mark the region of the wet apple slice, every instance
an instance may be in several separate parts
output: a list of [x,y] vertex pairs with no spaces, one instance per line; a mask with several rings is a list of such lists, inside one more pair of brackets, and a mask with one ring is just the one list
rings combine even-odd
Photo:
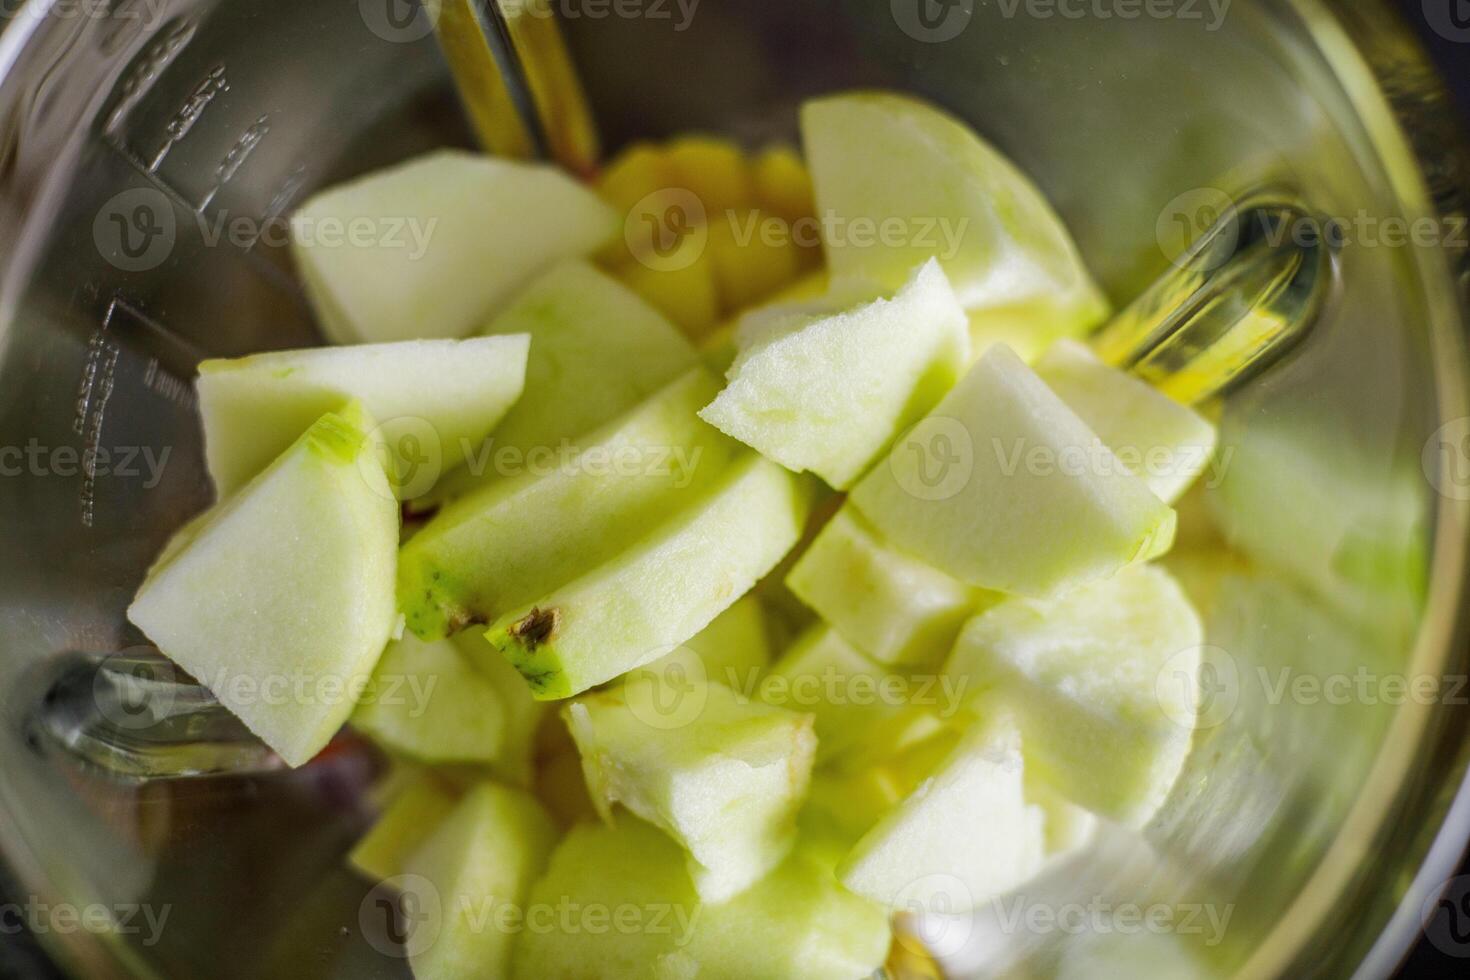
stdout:
[[703,901],[723,902],[751,886],[784,859],[795,840],[795,818],[808,787],[817,742],[811,716],[745,699],[721,683],[686,682],[639,670],[623,685],[579,698],[562,711],[577,746],[593,802],[608,821],[616,803],[665,831],[689,852],[690,874]]
[[560,259],[591,254],[619,231],[620,217],[588,189],[553,167],[486,157],[459,151],[440,151],[321,192],[305,202],[291,218],[293,254],[325,334],[339,344],[464,337],[483,324],[527,281]]
[[851,500],[891,543],[956,578],[979,588],[1040,597],[1055,595],[1165,552],[1173,540],[1176,514],[1149,491],[1054,392],[1008,348],[1000,344],[978,362],[942,402],[895,445],[887,460],[874,468],[853,490]]
[[809,510],[810,488],[793,474],[752,453],[729,468],[718,481],[621,555],[499,618],[485,634],[489,644],[483,656],[503,655],[520,670],[539,700],[567,698],[665,655],[700,631],[772,569],[800,537]]
[[208,469],[220,496],[227,495],[265,467],[319,417],[352,397],[381,425],[376,434],[394,455],[390,475],[396,477],[401,495],[414,496],[430,488],[438,475],[462,464],[467,453],[479,445],[522,395],[530,340],[525,334],[462,340],[431,340],[266,353],[233,360],[209,360],[200,364],[197,388],[205,434]]
[[1157,566],[1139,566],[1081,588],[1055,601],[1009,598],[980,614],[966,626],[944,671],[968,679],[967,688],[982,714],[996,704],[1014,712],[1025,738],[1027,758],[1036,776],[1070,800],[1119,823],[1140,827],[1157,811],[1175,782],[1189,752],[1197,704],[1203,628],[1183,590]]
[[422,637],[440,637],[474,623],[490,623],[507,612],[577,578],[635,544],[719,477],[742,448],[699,419],[696,412],[718,388],[718,382],[704,370],[696,367],[623,416],[567,446],[570,451],[537,461],[531,471],[492,482],[442,509],[404,546],[399,563],[399,601],[410,629]]
[[354,709],[353,692],[365,688],[396,621],[393,591],[400,511],[370,436],[374,421],[354,402],[323,416],[257,478],[184,529],[147,576],[127,614],[163,652],[190,673],[291,766],[303,765],[325,746]]
[[948,113],[911,97],[883,92],[860,92],[816,99],[805,104],[801,114],[803,138],[812,173],[828,260],[835,280],[860,280],[896,289],[915,267],[937,255],[963,306],[970,311],[1023,307],[1048,321],[1097,322],[1108,306],[1088,273],[1066,228],[1036,186],[997,150]]
[[796,472],[812,471],[836,489],[847,488],[899,433],[937,403],[960,376],[968,360],[967,320],[936,261],[923,265],[891,299],[881,299],[829,315],[787,318],[773,329],[742,330],[737,357],[728,372],[729,384],[700,415],[712,424]]

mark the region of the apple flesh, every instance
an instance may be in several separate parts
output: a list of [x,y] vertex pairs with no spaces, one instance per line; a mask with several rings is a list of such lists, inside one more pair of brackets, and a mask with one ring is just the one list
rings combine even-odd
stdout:
[[697,410],[719,385],[704,369],[694,368],[615,421],[581,438],[575,451],[546,470],[491,482],[442,509],[404,546],[399,564],[398,598],[410,630],[423,637],[441,637],[473,623],[485,623],[576,578],[634,545],[686,502],[695,499],[724,472],[741,447],[698,419]]
[[1161,806],[1178,777],[1190,749],[1198,704],[1203,627],[1185,594],[1167,573],[1155,566],[1139,566],[1091,584],[1055,600],[1008,599],[980,614],[965,627],[945,671],[955,678],[966,678],[977,711],[983,714],[996,704],[1014,712],[1026,740],[1027,757],[1037,778],[1069,800],[1117,823],[1141,827]]
[[690,874],[703,901],[723,902],[751,886],[785,858],[795,839],[795,817],[808,788],[817,742],[810,716],[744,699],[721,683],[681,683],[641,671],[621,686],[580,698],[562,711],[580,753],[589,791],[604,819],[610,820],[616,803],[666,832],[689,852]]
[[497,687],[473,668],[453,643],[443,640],[425,642],[410,636],[388,644],[376,668],[373,685],[352,716],[353,725],[387,748],[430,763],[493,763],[501,758],[507,732],[506,708]]
[[889,546],[854,507],[846,506],[838,511],[792,568],[785,581],[792,592],[848,640],[873,659],[889,665],[935,665],[948,654],[963,623],[984,604],[995,598]]
[[537,735],[548,712],[548,705],[534,698],[518,671],[502,658],[481,656],[485,646],[483,637],[476,632],[466,632],[450,639],[465,662],[472,665],[478,677],[492,686],[498,694],[503,713],[505,732],[499,753],[489,764],[491,771],[502,781],[521,787],[529,787],[533,782]]
[[1087,424],[1129,469],[1144,480],[1154,495],[1170,505],[1180,498],[1207,465],[1216,447],[1216,430],[1206,419],[1135,377],[1104,364],[1089,348],[1074,341],[1062,341],[1053,346],[1036,365],[1037,373],[1068,406]]
[[[370,435],[374,421],[354,402],[323,416],[254,480],[185,528],[148,574],[128,611],[129,619],[291,766],[302,766],[324,747],[353,711],[352,692],[365,689],[397,619],[392,592],[398,541],[399,509]],[[300,683],[309,695],[302,697],[267,696],[270,691],[294,690]]]
[[852,491],[851,501],[893,545],[975,587],[1035,597],[1054,596],[1165,552],[1173,541],[1175,513],[1148,490],[1048,386],[1008,348],[999,344],[983,357],[926,419],[898,441],[886,462],[875,467]]
[[819,623],[800,636],[774,666],[761,686],[761,696],[769,703],[812,714],[815,722],[819,762],[826,763],[841,755],[873,730],[893,720],[906,705],[885,699],[887,670],[865,657],[833,629]]
[[560,259],[590,254],[617,234],[621,218],[590,191],[553,167],[485,157],[458,151],[437,152],[324,191],[307,200],[291,219],[293,252],[308,295],[328,338],[343,344],[465,337],[492,316],[525,282]]
[[856,480],[897,435],[937,403],[959,377],[968,361],[967,320],[937,262],[930,260],[890,299],[879,299],[836,314],[788,318],[775,330],[742,331],[737,357],[727,373],[729,384],[701,414],[707,421],[795,472],[814,472],[834,488],[843,489]]
[[[354,398],[381,424],[376,433],[392,454],[390,472],[402,493],[413,495],[429,488],[437,474],[462,464],[469,449],[479,445],[522,395],[530,340],[525,334],[463,340],[430,340],[266,353],[233,360],[207,360],[199,365],[198,395],[205,436],[207,468],[221,497],[229,495],[268,465],[321,415]],[[422,474],[418,468],[427,462],[434,472]]]
[[[406,943],[413,973],[417,980],[452,980],[473,976],[508,976],[516,933],[501,926],[506,917],[522,911],[532,884],[542,872],[558,835],[542,807],[524,791],[487,782],[472,788],[404,864],[404,896],[427,918],[415,921]],[[416,930],[431,930],[423,942],[417,941]]]
[[[1106,314],[1107,304],[1088,273],[1066,228],[1036,186],[1007,159],[958,120],[938,108],[906,96],[881,92],[860,92],[807,101],[801,111],[801,127],[814,183],[817,212],[838,234],[825,235],[826,254],[834,279],[865,281],[895,289],[915,268],[937,254],[962,306],[969,310],[1024,307],[1041,317],[1094,323]],[[873,241],[858,236],[864,224],[880,229],[897,225],[907,231],[901,242]]]
[[703,629],[766,574],[799,539],[809,510],[810,491],[800,480],[773,463],[753,454],[736,463],[714,484],[625,553],[501,617],[486,631],[487,655],[504,655],[524,676],[538,700],[564,699],[662,657]]
[[747,595],[718,616],[703,630],[679,649],[634,671],[629,677],[646,671],[672,680],[680,677],[694,681],[705,679],[718,682],[736,690],[743,690],[759,680],[770,664],[771,653],[765,614],[760,602],[755,596]]
[[370,880],[383,881],[402,875],[405,859],[419,848],[427,837],[453,811],[459,796],[445,783],[431,775],[420,775],[400,791],[392,800],[371,828],[349,854],[349,864]]

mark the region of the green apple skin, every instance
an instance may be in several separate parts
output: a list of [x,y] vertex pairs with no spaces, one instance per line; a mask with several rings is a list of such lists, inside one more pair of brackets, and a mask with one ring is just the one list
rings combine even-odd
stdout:
[[1009,599],[981,613],[966,626],[945,669],[953,678],[967,678],[975,709],[981,716],[998,704],[1016,715],[1026,742],[1027,759],[1037,777],[1067,799],[1106,818],[1128,826],[1141,827],[1157,812],[1178,778],[1192,743],[1204,632],[1198,616],[1178,584],[1161,568],[1149,565],[1130,568],[1055,600]]
[[[307,294],[329,339],[342,344],[465,337],[492,316],[524,283],[559,260],[591,254],[618,233],[621,218],[594,193],[551,166],[491,158],[458,151],[440,151],[326,190],[308,199],[292,217],[292,251]],[[374,232],[369,242],[331,233],[364,225]]]
[[[696,417],[698,408],[719,384],[707,371],[697,368],[679,377],[629,412],[578,440],[577,451],[551,468],[489,483],[440,510],[403,548],[399,564],[398,596],[409,629],[425,638],[445,636],[470,624],[492,622],[507,612],[577,578],[636,544],[720,477],[742,448]],[[617,460],[632,460],[626,470]]]
[[675,326],[622,283],[586,262],[572,259],[549,269],[524,288],[481,332],[489,336],[528,334],[532,338],[524,394],[469,465],[449,475],[433,492],[422,498],[418,510],[436,506],[500,479],[503,467],[497,464],[497,454],[510,454],[519,459],[559,448],[564,440],[575,440],[636,406],[701,362],[698,352]]
[[641,916],[635,928],[613,929],[594,936],[577,924],[527,932],[516,946],[513,980],[686,980],[692,976],[705,980],[844,980],[871,975],[885,960],[892,936],[885,909],[843,890],[826,869],[803,853],[796,853],[759,884],[726,904],[701,904],[687,871],[682,850],[662,832],[625,814],[612,825],[583,824],[573,828],[553,853],[546,875],[533,887],[529,902],[532,910],[573,902],[580,908],[638,909]]
[[484,633],[491,647],[518,668],[539,700],[556,700],[572,696],[665,655],[703,629],[766,574],[799,539],[810,509],[810,485],[773,463],[753,454],[735,464],[697,499],[672,516],[635,547],[539,599],[501,617]]
[[1143,381],[1103,363],[1088,347],[1073,340],[1056,343],[1036,364],[1037,373],[1068,406],[1142,479],[1157,498],[1173,505],[1194,482],[1213,456],[1217,437],[1215,427],[1193,410],[1172,400]]
[[[397,619],[393,595],[400,510],[369,435],[375,423],[355,401],[321,417],[290,448],[245,487],[190,524],[149,573],[127,615],[169,657],[197,679],[291,766],[301,766],[324,747],[353,711],[353,692],[365,689]],[[295,691],[299,680],[307,697],[266,696],[272,690]]]
[[[542,874],[558,835],[549,817],[536,800],[524,791],[487,782],[472,788],[404,864],[404,891],[417,899],[416,908],[428,910],[432,920],[414,925],[437,930],[419,949],[409,940],[410,963],[416,980],[455,980],[470,976],[508,977],[516,932],[498,925],[497,908],[522,910],[533,882]],[[432,888],[432,898],[417,891]]]
[[998,598],[968,585],[888,545],[854,506],[843,506],[817,536],[788,574],[785,582],[794,594],[867,655],[884,664],[914,666],[935,665],[947,655],[963,623],[978,609]]
[[[380,423],[376,432],[395,461],[389,476],[397,476],[402,493],[429,489],[422,477],[450,470],[464,462],[466,451],[479,445],[522,395],[531,340],[525,334],[462,340],[431,340],[265,353],[237,359],[204,361],[199,365],[198,395],[205,436],[207,466],[220,497],[227,496],[262,470],[323,414],[354,398]],[[426,461],[435,472],[418,472]]]
[[[1085,268],[1069,233],[1038,189],[1013,164],[961,122],[940,109],[907,96],[882,92],[855,92],[810,100],[801,109],[801,128],[813,178],[818,213],[832,222],[824,244],[834,283],[857,280],[895,288],[917,267],[936,255],[966,310],[1025,308],[1042,321],[1096,323],[1106,313],[1107,303]],[[876,229],[895,223],[906,231],[901,242],[870,241],[858,235],[864,222]]]
[[[836,871],[846,888],[897,910],[910,902],[931,910],[948,901],[947,911],[961,915],[1022,884],[1041,869],[1045,853],[1044,811],[1026,802],[1020,732],[1001,714],[967,735],[944,763],[908,797],[886,814],[855,846]],[[950,890],[956,878],[964,888]]]
[[371,696],[359,704],[352,717],[353,725],[389,749],[429,763],[493,763],[501,759],[507,734],[507,710],[498,688],[474,668],[451,641],[423,641],[407,636],[389,643],[378,664]]
[[844,489],[853,483],[897,436],[937,403],[963,372],[970,359],[966,317],[936,260],[929,260],[889,299],[879,299],[830,315],[788,319],[779,330],[759,333],[753,343],[743,344],[727,374],[729,385],[700,414],[706,421],[797,473],[811,471],[835,488]]
[[351,866],[371,881],[384,881],[402,874],[405,861],[449,814],[458,802],[458,795],[445,783],[429,773],[418,776],[394,797],[371,828],[349,854],[348,861]]
[[[617,803],[666,832],[689,852],[691,875],[702,901],[723,903],[753,885],[786,857],[795,840],[795,818],[808,789],[817,743],[810,715],[746,700],[721,683],[707,682],[693,685],[638,670],[625,684],[581,697],[562,710],[577,745],[591,798],[605,819],[611,819],[611,807]],[[659,709],[673,704],[671,713]]]
[[1165,552],[1173,541],[1175,512],[1151,493],[1045,383],[1008,348],[999,344],[977,363],[954,390],[853,489],[851,500],[892,545],[977,588],[1036,597],[1054,596]]

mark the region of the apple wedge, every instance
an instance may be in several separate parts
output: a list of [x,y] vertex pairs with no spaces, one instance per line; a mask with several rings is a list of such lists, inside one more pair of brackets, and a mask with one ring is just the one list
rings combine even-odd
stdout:
[[707,679],[737,690],[752,688],[770,665],[771,653],[765,614],[758,599],[748,594],[718,616],[703,630],[680,648],[631,672],[630,677],[646,671],[673,680],[683,677],[691,681]]
[[548,705],[534,698],[518,671],[502,658],[481,656],[486,643],[477,630],[460,634],[450,639],[466,662],[473,665],[479,678],[489,683],[497,692],[504,716],[505,734],[498,754],[490,763],[490,769],[501,781],[525,788],[532,785],[538,732],[549,709]]
[[890,685],[888,672],[855,649],[830,627],[820,623],[808,629],[774,665],[760,687],[761,696],[767,703],[812,714],[818,739],[817,760],[823,764],[837,757],[872,731],[891,721],[905,708],[905,702],[889,693],[890,686],[903,693],[902,678],[893,678],[901,685]]
[[514,296],[508,308],[482,330],[486,336],[530,335],[531,341],[524,394],[497,428],[492,439],[470,454],[467,466],[448,476],[424,504],[438,504],[510,474],[526,472],[557,458],[562,446],[638,405],[698,363],[698,353],[670,322],[622,284],[585,262],[571,259],[547,271]]
[[696,413],[719,385],[707,371],[696,367],[623,416],[578,440],[577,448],[548,469],[490,483],[442,509],[404,546],[399,563],[399,602],[410,630],[423,637],[440,637],[474,623],[485,623],[574,579],[633,546],[719,478],[742,448],[699,419]]
[[291,219],[293,255],[325,334],[343,344],[465,337],[495,313],[525,282],[560,259],[590,254],[618,233],[620,217],[589,190],[551,166],[491,158],[458,151],[440,151],[324,191],[307,200]]
[[430,763],[492,763],[500,760],[507,732],[507,711],[498,688],[473,667],[454,644],[443,640],[427,642],[408,636],[388,644],[379,661],[369,693],[362,698],[352,717],[353,725],[387,748]]
[[454,809],[459,797],[447,784],[429,773],[417,777],[394,797],[371,828],[349,854],[348,863],[371,881],[384,881],[402,874],[404,862]]
[[896,436],[932,408],[954,384],[968,363],[967,320],[936,260],[925,263],[891,299],[879,299],[836,314],[786,318],[776,329],[742,330],[737,357],[727,373],[729,384],[701,414],[708,422],[796,472],[812,471],[836,489],[844,489],[857,479]]
[[538,700],[564,699],[663,656],[699,632],[765,575],[799,539],[809,510],[810,489],[791,473],[753,454],[733,464],[721,478],[628,551],[535,601],[503,615],[484,633],[490,644],[485,655],[503,655],[521,671]]
[[[543,872],[558,835],[543,808],[524,791],[484,782],[471,790],[404,864],[403,892],[419,915],[405,944],[415,980],[453,980],[474,976],[503,977],[509,974],[517,925],[524,924],[525,900],[534,881]],[[420,942],[419,930],[428,932]]]
[[984,356],[934,411],[897,442],[886,462],[877,466],[854,489],[850,499],[890,543],[958,579],[979,588],[1037,597],[1053,596],[1165,552],[1173,540],[1175,512],[1153,495],[1043,381],[1003,344]]
[[1048,385],[1150,489],[1159,499],[1171,504],[1180,498],[1208,464],[1214,452],[1217,437],[1215,427],[1194,411],[1168,397],[1144,381],[1106,365],[1083,344],[1071,340],[1057,342],[1036,364],[1036,372]]
[[948,654],[963,623],[984,604],[995,598],[887,545],[855,508],[845,505],[822,530],[787,575],[786,585],[802,600],[849,641],[880,663],[902,665],[935,665]]
[[810,716],[744,699],[720,683],[679,683],[642,670],[621,686],[581,697],[563,709],[563,716],[580,754],[589,791],[603,818],[610,821],[616,803],[666,832],[689,852],[691,876],[703,901],[722,902],[746,889],[786,858],[795,838],[795,818],[807,791],[817,743]]
[[463,463],[467,453],[479,445],[523,394],[530,338],[523,334],[462,340],[432,340],[266,353],[233,360],[206,360],[200,364],[197,388],[205,436],[207,466],[220,497],[227,496],[267,466],[319,417],[350,399],[357,399],[380,424],[376,433],[392,454],[391,476],[403,495],[413,496],[430,488],[438,475]]
[[1107,304],[1088,273],[1066,228],[1038,189],[1013,164],[961,122],[936,107],[900,94],[865,92],[818,98],[803,105],[800,124],[813,178],[818,214],[823,216],[824,244],[834,280],[860,280],[896,289],[914,268],[937,254],[962,306],[969,310],[1025,306],[1041,317],[1094,323],[1106,313]]
[[1140,566],[1088,585],[1056,600],[1008,599],[979,614],[965,628],[944,671],[957,678],[967,678],[974,705],[982,715],[996,704],[1014,713],[1026,740],[1027,758],[1036,776],[1069,800],[1116,822],[1140,827],[1159,809],[1178,777],[1191,746],[1203,641],[1203,627],[1183,591],[1166,572],[1156,566]]
[[936,910],[962,915],[1023,883],[1041,869],[1045,854],[1044,811],[1025,801],[1020,733],[1003,715],[969,733],[937,771],[865,835],[838,868],[838,878],[850,891],[872,898],[896,912]]
[[373,421],[356,402],[321,417],[283,454],[245,487],[187,526],[150,571],[128,611],[129,618],[169,657],[191,674],[291,766],[301,766],[322,749],[352,713],[355,693],[365,690],[395,623],[393,587],[398,538],[398,507],[370,437]]

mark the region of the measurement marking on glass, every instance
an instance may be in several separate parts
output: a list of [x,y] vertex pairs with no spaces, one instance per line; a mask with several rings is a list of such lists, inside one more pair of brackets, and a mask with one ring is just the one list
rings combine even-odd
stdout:
[[197,31],[197,24],[185,19],[171,24],[163,29],[128,70],[119,87],[119,100],[107,119],[104,130],[109,136],[120,139],[118,131],[133,109],[151,89],[165,70],[192,39]]
[[230,88],[224,64],[218,64],[196,86],[184,103],[167,124],[165,141],[154,156],[148,168],[152,173],[162,165],[170,151],[192,130],[210,104],[221,94]]
[[215,183],[200,202],[196,210],[202,211],[211,204],[215,197],[236,174],[270,131],[269,115],[262,115],[238,138],[216,168]]

